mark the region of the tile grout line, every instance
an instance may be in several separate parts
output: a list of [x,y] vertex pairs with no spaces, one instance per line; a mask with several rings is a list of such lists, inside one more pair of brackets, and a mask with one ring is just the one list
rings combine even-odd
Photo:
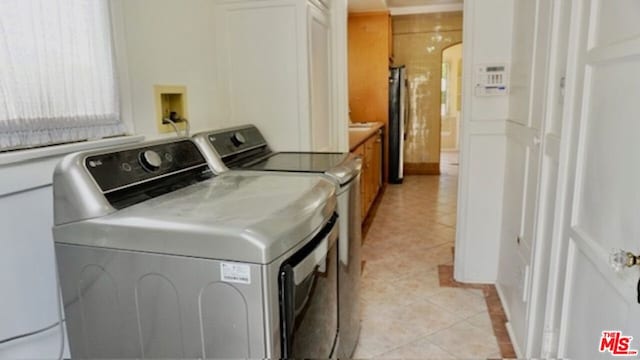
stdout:
[[[424,181],[424,177],[410,177],[422,179],[407,182],[404,187],[389,187],[379,196],[375,212],[369,218],[363,233],[363,247],[367,248],[362,269],[374,297],[370,299],[363,298],[363,303],[373,305],[374,313],[378,311],[376,306],[410,306],[423,302],[437,312],[442,311],[447,313],[453,322],[447,326],[431,330],[420,327],[385,345],[361,348],[366,357],[383,358],[403,349],[412,353],[421,349],[422,345],[446,356],[456,357],[454,347],[447,351],[442,345],[449,347],[446,342],[439,344],[437,334],[441,332],[457,332],[454,327],[461,326],[487,333],[487,326],[491,326],[496,348],[482,357],[492,358],[507,352],[498,335],[500,325],[505,316],[493,305],[494,295],[487,286],[456,283],[452,276],[450,282],[443,279],[442,265],[454,269],[446,250],[454,248],[450,237],[455,236],[456,206],[455,186],[457,176],[444,174]],[[428,252],[427,264],[422,263],[412,267],[404,265],[385,275],[385,267],[394,261],[387,261],[390,255],[400,261],[412,252]],[[443,294],[436,298],[440,292],[430,293],[432,289],[460,288],[451,294],[460,292],[462,302],[473,302],[473,306],[464,306],[464,315],[458,316],[454,306],[444,307],[436,302],[447,305],[448,294]],[[408,304],[391,301],[388,305],[385,301],[378,304],[375,297],[406,288],[412,293]],[[416,191],[425,191],[424,184],[428,187],[430,196],[413,196]],[[481,303],[485,309],[477,311]],[[377,216],[388,213],[391,217]],[[433,234],[425,238],[426,233]],[[389,243],[387,237],[394,241]],[[429,276],[423,276],[426,271]]]
[[383,357],[386,354],[393,352],[404,347],[415,343],[421,341],[425,341],[431,345],[437,348],[443,352],[451,356],[455,359],[457,359],[456,356],[445,349],[429,340],[428,337],[438,332],[446,330],[454,326],[455,324],[450,326],[429,334],[423,335],[405,344],[400,345],[382,353],[377,356]]
[[506,317],[501,302],[499,305],[498,313],[491,311],[493,307],[489,297],[495,298],[493,293],[497,293],[494,285],[488,284],[481,285],[460,283],[456,281],[451,277],[447,277],[448,274],[453,274],[453,265],[439,265],[440,286],[444,287],[482,290],[490,319],[492,324],[492,329],[497,342],[498,347],[503,358],[517,358],[512,344],[507,335],[506,339],[497,332],[498,328],[502,334],[507,334],[508,334],[505,321]]

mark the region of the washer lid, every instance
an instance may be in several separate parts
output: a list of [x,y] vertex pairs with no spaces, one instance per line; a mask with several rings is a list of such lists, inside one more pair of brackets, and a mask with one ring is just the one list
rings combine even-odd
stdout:
[[319,230],[329,219],[335,210],[335,185],[321,177],[248,174],[230,172],[220,176],[132,206],[103,217],[58,226],[54,228],[54,236],[57,243],[72,244],[135,251],[266,264],[271,262]]

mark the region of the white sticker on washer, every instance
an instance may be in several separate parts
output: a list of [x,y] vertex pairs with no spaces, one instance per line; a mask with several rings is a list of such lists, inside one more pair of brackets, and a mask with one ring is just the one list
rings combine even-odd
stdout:
[[245,264],[233,263],[221,263],[221,275],[222,281],[234,283],[249,284],[251,283],[250,266]]

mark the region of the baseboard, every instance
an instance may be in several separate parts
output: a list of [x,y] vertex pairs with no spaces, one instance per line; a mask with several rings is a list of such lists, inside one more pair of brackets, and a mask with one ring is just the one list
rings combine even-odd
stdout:
[[[507,321],[505,325],[506,328],[514,350],[518,358],[523,358],[521,349],[520,345],[516,340],[510,321]],[[495,285],[498,296],[502,305],[502,307],[508,320],[511,318],[510,311],[500,286],[497,282]]]
[[504,310],[508,320],[509,319],[511,318],[510,310],[508,306],[507,307],[507,302],[505,301],[505,297],[500,285],[497,281],[495,284],[498,295],[502,304]]
[[440,175],[440,162],[436,163],[404,163],[404,174],[409,175]]
[[518,344],[514,340],[515,336],[514,336],[512,327],[510,322],[507,322],[505,325],[508,334],[511,341],[511,343],[516,354],[518,359],[522,359],[523,357],[522,353]]

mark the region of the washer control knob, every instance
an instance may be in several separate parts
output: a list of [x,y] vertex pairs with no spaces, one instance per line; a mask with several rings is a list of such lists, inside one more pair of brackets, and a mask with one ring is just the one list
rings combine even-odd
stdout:
[[162,159],[159,154],[155,151],[151,150],[146,150],[140,154],[139,159],[142,166],[145,170],[153,172],[158,170],[162,164]]
[[244,136],[241,132],[236,132],[231,136],[231,140],[233,144],[237,147],[240,146],[246,142],[246,140]]

